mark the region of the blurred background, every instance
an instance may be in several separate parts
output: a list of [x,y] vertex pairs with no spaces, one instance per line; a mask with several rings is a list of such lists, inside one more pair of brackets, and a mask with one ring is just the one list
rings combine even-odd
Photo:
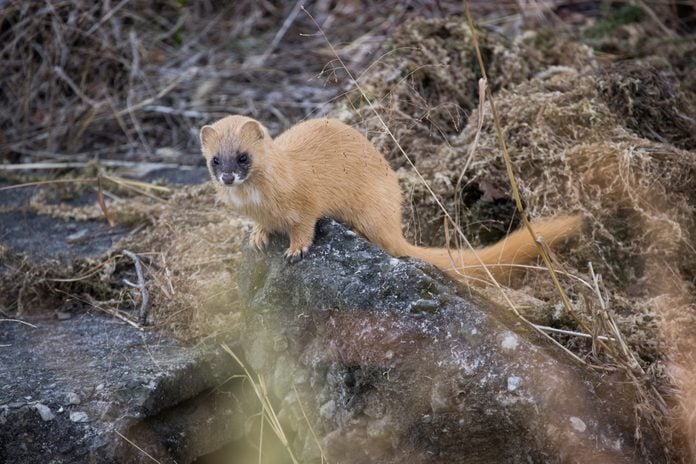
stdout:
[[[4,163],[35,162],[40,160],[83,161],[97,157],[199,164],[197,131],[200,126],[232,112],[259,118],[275,133],[303,118],[328,113],[331,103],[353,89],[316,24],[320,26],[354,76],[358,76],[385,51],[381,48],[391,33],[410,19],[462,15],[462,2],[446,0],[379,1],[335,0],[301,1],[155,1],[129,0],[96,2],[79,0],[14,2],[0,1],[0,106],[0,158]],[[585,30],[597,24],[610,29],[618,10],[633,6],[638,15],[654,14],[665,35],[689,33],[696,25],[695,7],[692,0],[662,0],[649,2],[649,11],[640,8],[644,1],[523,0],[480,1],[469,2],[478,23],[486,28],[513,37],[530,28]],[[631,22],[630,14],[618,19]]]

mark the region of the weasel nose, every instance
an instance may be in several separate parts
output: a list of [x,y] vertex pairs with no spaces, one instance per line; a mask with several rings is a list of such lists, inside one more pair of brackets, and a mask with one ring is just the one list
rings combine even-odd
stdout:
[[223,173],[220,175],[220,179],[223,184],[230,185],[234,183],[236,177],[235,174],[231,173]]

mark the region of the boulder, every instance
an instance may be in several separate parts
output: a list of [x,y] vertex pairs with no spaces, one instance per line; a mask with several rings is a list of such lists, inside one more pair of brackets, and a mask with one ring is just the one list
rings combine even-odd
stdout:
[[142,331],[105,315],[83,314],[66,320],[31,318],[34,327],[6,320],[0,322],[0,463],[72,463],[153,462],[145,453],[164,463],[189,463],[231,442],[243,432],[243,416],[220,386],[237,372],[238,366],[216,343],[204,343],[192,348],[159,333]]
[[274,236],[265,254],[247,248],[237,275],[247,326],[243,347],[247,360],[279,400],[278,415],[284,422],[288,434],[295,432],[290,448],[300,462],[320,462],[322,455],[330,462],[345,463],[634,462],[646,460],[665,462],[655,431],[641,423],[639,443],[633,399],[636,392],[620,375],[601,374],[576,362],[505,308],[493,304],[454,283],[430,265],[411,258],[396,259],[334,221],[322,220],[317,225],[315,243],[301,262],[289,265],[282,257],[288,239]]

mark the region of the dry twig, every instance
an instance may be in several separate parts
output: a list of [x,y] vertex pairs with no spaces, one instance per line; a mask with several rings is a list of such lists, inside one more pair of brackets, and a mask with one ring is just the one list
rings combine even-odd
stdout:
[[22,324],[33,328],[37,328],[37,326],[19,319],[0,319],[0,322],[13,322]]
[[149,295],[147,290],[140,259],[135,253],[125,249],[121,252],[130,258],[134,261],[138,282],[137,284],[133,283],[126,279],[122,281],[127,285],[133,288],[137,288],[140,292],[141,296],[141,302],[139,312],[139,323],[144,326],[147,325],[149,299]]

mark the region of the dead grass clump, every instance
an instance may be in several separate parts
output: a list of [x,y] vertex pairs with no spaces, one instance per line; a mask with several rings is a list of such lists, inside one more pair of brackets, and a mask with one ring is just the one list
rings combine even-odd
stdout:
[[[465,113],[475,106],[477,79],[473,49],[465,45],[468,41],[468,31],[457,21],[418,21],[409,23],[395,31],[389,51],[370,68],[366,78],[359,79],[365,93],[375,101],[382,113],[394,123],[395,137],[407,148],[413,139],[432,138],[434,144],[451,134],[460,131],[466,122]],[[389,160],[399,166],[405,163],[387,135],[383,133],[377,122],[372,119],[373,124],[364,126],[373,140]],[[369,118],[359,93],[356,98],[348,103],[355,109]],[[423,154],[415,153],[416,158],[428,158]]]
[[680,148],[688,149],[696,146],[696,122],[694,110],[678,89],[679,82],[645,62],[628,61],[613,64],[601,69],[597,83],[600,93],[611,109],[620,116],[625,126],[647,139],[670,144]]
[[138,234],[124,238],[114,249],[128,249],[148,258],[145,265],[154,324],[182,338],[191,339],[217,334],[221,331],[232,331],[239,330],[236,289],[230,271],[239,255],[247,222],[238,218],[222,205],[218,205],[211,185],[205,185],[184,188],[150,214],[151,225]]
[[93,259],[80,259],[68,264],[53,260],[37,265],[25,257],[6,252],[0,261],[3,271],[0,275],[0,287],[5,289],[0,296],[0,308],[3,312],[21,317],[26,314],[50,311],[55,315],[66,314],[84,306],[101,302],[109,302],[108,306],[117,311],[126,298],[125,293],[114,277],[116,270],[114,258],[110,256]]
[[[467,148],[459,136],[466,126],[469,113],[477,106],[479,69],[467,26],[463,22],[448,19],[410,22],[398,29],[391,38],[390,51],[358,81],[418,169],[430,182],[435,193],[453,208],[449,213],[454,216],[454,205],[460,197],[465,205],[459,224],[475,245],[495,242],[507,233],[510,218],[514,215],[514,204],[507,193],[507,183],[497,184],[489,182],[489,176],[473,174],[480,172],[473,166],[465,173],[460,172],[466,163],[460,156]],[[482,51],[492,77],[492,88],[497,91],[523,83],[538,73],[556,74],[572,64],[582,70],[591,69],[595,62],[591,50],[576,42],[563,41],[550,34],[527,34],[512,43],[500,37],[481,33],[480,39]],[[398,172],[409,203],[429,207],[405,209],[406,233],[410,239],[432,245],[443,245],[443,216],[418,177],[405,169]],[[364,131],[396,169],[406,167],[406,162],[370,110],[358,98],[335,113]],[[558,120],[558,129],[563,130],[563,121]],[[576,117],[570,108],[569,117]]]
[[[150,324],[183,339],[194,339],[239,329],[236,288],[229,272],[238,257],[247,224],[230,213],[225,207],[217,204],[212,186],[208,184],[180,189],[166,200],[156,201],[144,195],[135,195],[108,202],[109,211],[117,224],[127,223],[136,226],[137,232],[125,236],[102,256],[65,262],[50,260],[38,263],[4,249],[1,262],[0,287],[10,290],[0,295],[0,307],[4,313],[18,315],[49,311],[61,317],[75,311],[86,310],[101,311],[137,326],[140,291],[125,285],[124,280],[137,281],[133,260],[123,254],[123,249],[135,252],[142,263],[149,296]],[[73,191],[72,199],[81,187],[70,185],[48,186],[38,190],[28,207],[35,213],[52,215],[59,220],[81,221],[98,219],[103,213],[93,200],[87,204],[71,204],[55,200],[59,192]]]
[[[638,364],[627,369],[645,394],[636,405],[664,431],[664,407],[656,391],[670,392],[667,374],[678,383],[687,384],[695,375],[694,331],[696,324],[693,283],[696,277],[696,249],[691,245],[696,237],[696,160],[686,103],[692,100],[668,66],[639,71],[632,63],[603,67],[588,48],[557,37],[541,40],[538,34],[511,46],[490,36],[484,40],[484,59],[495,81],[496,105],[526,208],[532,219],[579,211],[587,218],[583,234],[564,256],[564,283],[577,316],[574,320],[554,305],[524,300],[536,308],[530,313],[536,321],[557,327],[583,331],[583,326],[611,336],[604,318],[598,316],[604,306],[623,333],[631,357],[636,356]],[[460,114],[438,110],[447,107],[446,87],[473,88],[477,75],[471,62],[457,58],[471,46],[465,33],[456,38],[464,44],[439,43],[414,26],[394,38],[413,34],[415,51],[408,51],[406,63],[392,65],[393,78],[384,68],[362,76],[362,82],[418,169],[451,213],[461,210],[460,225],[473,243],[486,243],[487,231],[498,228],[502,235],[511,224],[515,210],[495,128],[486,104],[478,144],[471,160],[466,156],[477,132],[478,109],[455,95],[448,101],[472,111],[466,126],[459,130]],[[368,109],[356,106],[349,119],[366,131],[397,168],[410,204],[405,206],[410,236],[434,244],[441,244],[444,236],[443,215],[417,177],[405,167]],[[613,370],[618,362],[594,344],[572,336],[561,340],[575,352]],[[543,270],[529,273],[521,290],[544,301],[557,301],[557,296]],[[535,57],[525,64],[527,70],[506,81],[497,60],[505,47],[521,58]],[[423,91],[422,72],[406,75],[402,69],[435,69],[433,56],[445,70],[444,84],[430,86],[430,92]],[[584,50],[577,64],[570,53],[561,64],[555,50]],[[602,277],[598,290],[587,288],[592,281],[589,262]],[[667,358],[688,373],[678,378],[667,366]],[[431,21],[425,31],[447,29],[448,25]],[[438,118],[450,118],[450,123],[428,123],[431,113]],[[687,405],[677,397],[676,404],[693,414],[695,405]],[[452,85],[460,75],[472,81]],[[427,44],[428,53],[418,51],[418,43]],[[425,83],[440,82],[429,75]],[[470,89],[470,98],[478,94]]]
[[[693,249],[690,244],[696,232],[693,210],[696,205],[696,160],[693,153],[639,137],[628,130],[598,95],[592,77],[565,70],[558,74],[535,79],[497,93],[497,104],[526,206],[532,217],[546,217],[561,213],[582,212],[587,220],[583,236],[566,257],[567,272],[576,275],[587,275],[589,262],[602,275],[619,324],[646,366],[660,359],[665,352],[655,349],[664,329],[654,322],[671,315],[659,312],[652,298],[671,291],[667,274],[690,283],[696,274]],[[500,159],[498,142],[493,125],[489,120],[483,128],[468,180],[495,192],[503,198],[509,195],[508,180]],[[446,177],[453,185],[465,160],[440,155],[456,146],[464,153],[473,139],[476,128],[472,125],[450,140],[450,145],[435,151],[438,168],[431,171],[429,180]],[[531,277],[527,283],[529,292],[544,299],[555,299],[554,293],[542,272],[538,280]],[[509,224],[512,207],[497,219],[502,224]],[[446,199],[448,208],[455,209],[451,196]],[[591,323],[591,315],[585,314],[587,322]],[[473,210],[468,204],[461,208]]]
[[[696,202],[696,165],[691,154],[669,145],[649,141],[633,134],[623,126],[624,121],[613,113],[597,94],[592,76],[583,76],[571,71],[542,79],[537,79],[500,92],[497,98],[499,110],[527,208],[533,217],[545,217],[563,212],[582,211],[591,225],[591,242],[581,245],[586,252],[577,258],[577,269],[584,270],[590,260],[605,278],[605,282],[645,289],[645,281],[651,278],[644,265],[648,258],[674,258],[671,264],[683,270],[691,267],[688,256],[682,253],[694,228],[692,209]],[[501,192],[508,192],[506,174],[498,161],[499,151],[493,126],[489,122],[483,129],[475,159],[471,164],[473,180],[483,178]],[[473,138],[475,128],[470,126],[455,143],[465,148]],[[443,165],[444,172],[454,172],[456,164]]]
[[[378,111],[390,122],[399,143],[418,161],[425,162],[429,159],[427,147],[413,146],[413,139],[422,144],[426,135],[436,145],[459,133],[466,124],[469,114],[478,104],[478,80],[481,76],[467,25],[453,18],[409,22],[397,29],[391,37],[386,53],[358,80],[366,94],[372,99]],[[566,66],[572,64],[583,69],[592,65],[594,58],[589,49],[577,43],[556,40],[555,36],[530,33],[512,42],[500,37],[481,32],[479,38],[480,46],[492,77],[489,84],[494,91],[526,81],[538,72],[552,66]],[[400,154],[367,111],[361,98],[355,98],[343,109],[349,112],[346,116],[369,132],[373,141],[395,167],[406,165]],[[350,116],[351,111],[363,117]]]

